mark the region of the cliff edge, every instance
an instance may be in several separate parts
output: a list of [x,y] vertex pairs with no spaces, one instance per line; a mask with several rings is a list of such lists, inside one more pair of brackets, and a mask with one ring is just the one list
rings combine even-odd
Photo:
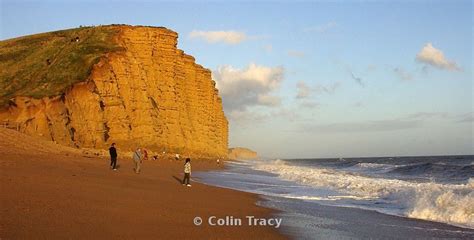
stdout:
[[165,28],[121,25],[86,27],[41,34],[0,41],[0,124],[68,146],[95,148],[106,148],[113,142],[117,143],[119,148],[133,148],[141,146],[156,152],[167,151],[199,157],[221,157],[227,155],[228,135],[228,122],[223,112],[222,103],[209,70],[196,63],[194,58],[177,48],[178,33]]

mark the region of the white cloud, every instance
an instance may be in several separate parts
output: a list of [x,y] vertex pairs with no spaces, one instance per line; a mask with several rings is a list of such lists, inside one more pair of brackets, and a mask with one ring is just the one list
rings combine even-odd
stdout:
[[356,81],[356,83],[360,85],[361,87],[365,87],[366,86],[364,80],[360,77],[355,76],[354,73],[350,70],[348,70],[351,75],[352,79]]
[[219,90],[223,100],[224,108],[228,112],[236,110],[242,111],[252,106],[279,106],[281,99],[275,95],[280,86],[284,76],[284,67],[271,67],[263,66],[252,63],[242,70],[231,66],[222,66],[213,72],[213,78],[216,82],[216,86]]
[[[344,69],[351,77],[356,83],[362,87],[365,87],[366,85],[365,81],[361,76],[357,76],[355,75],[352,67],[347,63],[339,59],[337,59],[333,62],[337,65],[338,65]],[[366,77],[371,72],[376,70],[378,66],[374,65],[368,65],[365,73],[364,74]]]
[[417,55],[416,58],[417,61],[426,64],[436,67],[440,69],[444,69],[452,71],[461,71],[461,68],[453,61],[446,59],[442,51],[434,47],[431,43],[427,43],[420,51]]
[[329,94],[333,94],[336,90],[336,89],[340,87],[340,82],[335,82],[326,86],[320,84],[316,85],[313,87],[309,86],[303,81],[299,81],[296,86],[297,90],[296,98],[299,99],[305,99],[311,97],[312,94],[320,94],[324,93]]
[[292,50],[288,51],[288,56],[293,57],[299,58],[303,58],[305,55],[305,53],[300,51],[297,51]]
[[[268,111],[260,111],[260,109],[236,110],[234,110],[225,115],[234,123],[236,123],[241,126],[255,126],[255,125],[268,123],[270,121],[280,120],[295,121],[301,119],[301,117],[298,112],[294,109],[287,108],[283,107],[277,107],[279,108],[274,108]],[[316,103],[310,107],[317,107]]]
[[304,29],[304,32],[312,32],[323,33],[327,32],[332,29],[333,29],[338,26],[338,24],[334,22],[329,22],[321,25],[310,27]]
[[308,98],[310,95],[312,91],[311,87],[310,87],[303,81],[299,81],[297,84],[297,93],[296,97],[297,99],[301,99]]
[[320,94],[318,93],[322,93],[333,94],[340,85],[340,82],[336,82],[326,86],[320,85],[316,85],[314,89],[314,92]]
[[316,102],[310,101],[304,101],[300,103],[300,106],[304,108],[307,108],[312,109],[317,108],[321,106],[322,105]]
[[446,120],[450,120],[458,123],[467,122],[473,122],[474,120],[474,112],[468,112],[460,114],[456,114],[445,112],[417,112],[415,113],[410,114],[405,118],[409,119],[424,120],[422,121],[428,120],[433,121]]
[[295,121],[299,119],[300,117],[299,113],[293,109],[283,108],[279,108],[269,114],[269,117],[272,119],[285,119],[289,121]]
[[248,37],[245,33],[237,31],[229,30],[231,31],[205,31],[193,30],[189,35],[190,38],[194,39],[199,38],[203,39],[209,43],[213,43],[222,42],[234,45],[239,43],[248,39]]
[[394,68],[393,70],[396,75],[396,76],[402,80],[409,81],[407,80],[412,80],[413,78],[411,74],[403,69],[399,67]]
[[257,102],[261,105],[273,107],[271,106],[279,106],[281,103],[281,98],[277,96],[269,95],[258,95],[258,97]]
[[433,118],[439,118],[437,119],[445,118],[449,117],[449,114],[445,112],[417,112],[407,116],[408,119],[421,119],[423,120]]
[[266,114],[259,112],[253,112],[245,110],[234,110],[227,113],[226,112],[226,116],[233,122],[238,123],[244,125],[248,123],[248,124],[252,124],[254,125],[258,123],[262,123],[268,119],[268,114]]
[[342,132],[348,133],[349,132],[366,132],[393,131],[403,130],[422,127],[426,125],[428,122],[444,120],[453,120],[459,123],[467,122],[470,123],[474,121],[474,112],[469,112],[462,114],[450,114],[447,112],[414,112],[416,113],[409,114],[403,117],[394,119],[376,120],[360,122],[344,122],[324,124],[309,123],[300,125],[300,131],[309,132],[331,133]]
[[316,125],[312,124],[301,125],[301,131],[308,132],[332,133],[345,132],[343,133],[354,132],[370,132],[389,131],[393,131],[417,128],[421,126],[422,122],[418,120],[408,120],[395,119],[391,120],[380,120],[360,122],[351,122],[337,123]]
[[268,53],[271,53],[273,49],[273,46],[271,44],[267,44],[263,46],[264,51]]

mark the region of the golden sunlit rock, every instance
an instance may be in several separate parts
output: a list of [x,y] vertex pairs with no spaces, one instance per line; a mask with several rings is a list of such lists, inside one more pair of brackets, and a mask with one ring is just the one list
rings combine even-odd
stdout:
[[[64,145],[93,148],[106,148],[113,142],[117,143],[118,147],[127,150],[140,146],[156,152],[178,153],[195,157],[217,157],[226,156],[228,140],[228,123],[222,108],[222,103],[209,70],[195,63],[195,59],[177,48],[177,33],[165,28],[119,25],[106,27],[114,29],[113,43],[121,47],[122,51],[111,51],[104,54],[96,64],[92,65],[92,69],[86,79],[81,79],[68,87],[59,95],[36,98],[26,95],[17,95],[12,98],[7,106],[0,109],[0,121],[11,125],[16,124],[21,132],[40,136]],[[45,67],[52,67],[58,60],[49,60]]]

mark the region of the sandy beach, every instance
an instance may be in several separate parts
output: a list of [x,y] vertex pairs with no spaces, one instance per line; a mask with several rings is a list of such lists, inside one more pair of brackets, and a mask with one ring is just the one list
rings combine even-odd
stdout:
[[[196,227],[192,221],[197,215],[206,221],[210,216],[242,218],[249,216],[271,218],[272,210],[256,206],[257,195],[192,182],[192,187],[181,186],[183,162],[168,160],[144,161],[141,174],[134,174],[131,156],[120,155],[119,145],[118,171],[109,170],[109,159],[85,154],[79,150],[65,147],[21,134],[12,130],[0,129],[1,200],[0,239],[191,239],[218,239],[278,239],[285,238],[272,226],[210,226],[206,223]],[[194,160],[192,164],[193,172],[220,168],[215,162]]]

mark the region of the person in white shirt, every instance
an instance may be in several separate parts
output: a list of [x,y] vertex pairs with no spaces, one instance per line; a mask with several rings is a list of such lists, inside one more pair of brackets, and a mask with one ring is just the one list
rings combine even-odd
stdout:
[[134,167],[135,173],[139,174],[141,169],[142,157],[141,149],[140,148],[136,148],[138,149],[133,153],[133,158],[135,165],[135,169]]
[[186,186],[191,187],[190,183],[191,167],[190,158],[186,158],[186,161],[184,165],[184,177],[182,183],[184,185],[188,185]]

